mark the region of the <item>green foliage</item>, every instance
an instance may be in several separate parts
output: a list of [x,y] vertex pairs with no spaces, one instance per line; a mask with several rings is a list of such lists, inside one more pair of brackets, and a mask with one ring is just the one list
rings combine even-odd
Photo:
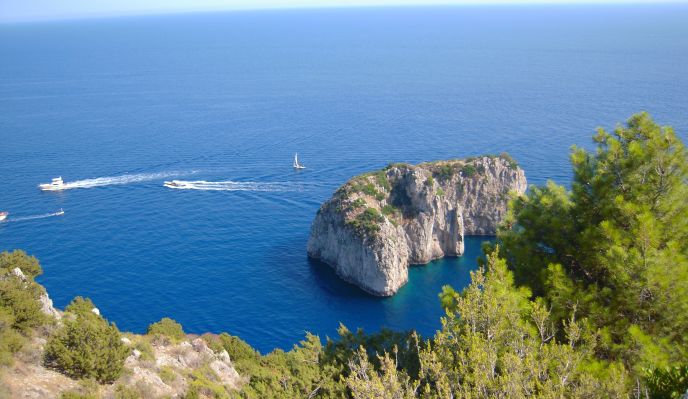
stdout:
[[488,255],[487,268],[472,273],[472,283],[460,294],[448,287],[443,290],[441,299],[447,313],[442,320],[442,329],[427,345],[417,345],[415,351],[418,367],[417,377],[409,367],[399,367],[398,348],[377,355],[377,365],[373,363],[362,346],[349,362],[350,373],[345,380],[354,398],[449,398],[497,397],[512,398],[541,397],[625,397],[628,392],[626,375],[619,365],[610,363],[601,365],[589,360],[595,344],[595,336],[591,334],[586,320],[569,319],[564,327],[564,341],[558,342],[547,307],[540,301],[530,301],[530,290],[516,288],[504,261],[495,254]]
[[434,185],[434,178],[432,176],[428,176],[425,182],[425,186],[432,188]]
[[169,366],[164,366],[162,367],[161,367],[158,373],[161,379],[164,383],[168,384],[175,381],[177,377],[177,376],[173,368]]
[[658,126],[645,112],[633,116],[626,125],[617,127],[612,135],[600,128],[594,139],[597,144],[597,152],[591,153],[575,147],[571,156],[574,172],[574,180],[571,191],[550,182],[544,187],[531,188],[527,195],[511,202],[509,214],[498,234],[503,254],[514,269],[517,283],[530,287],[535,294],[543,296],[550,307],[555,324],[562,325],[575,311],[577,316],[587,318],[598,333],[600,342],[595,349],[595,356],[602,361],[621,361],[635,378],[643,378],[644,370],[678,365],[688,357],[688,221],[688,153],[671,128]]
[[358,209],[366,206],[366,203],[364,199],[362,198],[358,198],[351,205],[353,209]]
[[440,179],[449,179],[454,175],[455,171],[454,166],[450,164],[444,164],[439,167],[436,173]]
[[115,380],[121,375],[125,359],[129,351],[120,340],[120,334],[114,324],[110,324],[100,316],[91,312],[93,305],[90,300],[78,297],[67,307],[62,327],[49,339],[45,350],[46,364],[73,378],[92,378],[101,383],[109,383]]
[[98,399],[98,396],[95,394],[86,393],[86,394],[75,391],[68,391],[62,393],[59,398],[62,399]]
[[229,393],[221,383],[218,377],[212,369],[208,366],[204,366],[194,370],[189,374],[190,383],[185,398],[207,398],[207,397],[219,399],[229,398]]
[[501,158],[507,161],[509,166],[509,168],[514,170],[518,168],[518,163],[507,153],[506,152],[502,152],[499,156]]
[[150,343],[146,339],[142,339],[134,345],[134,348],[138,350],[141,354],[139,359],[143,361],[153,362],[155,361],[155,357],[153,349]]
[[31,280],[23,281],[17,277],[11,274],[5,274],[0,281],[0,308],[12,316],[12,321],[11,328],[23,333],[27,333],[29,329],[37,327],[47,322],[48,318],[41,310],[41,305],[39,301],[39,297],[43,292],[43,288]]
[[26,277],[32,279],[42,274],[42,269],[38,261],[35,257],[27,255],[23,250],[16,250],[11,252],[4,252],[0,253],[0,275],[3,275],[18,267]]
[[477,172],[477,170],[475,166],[471,164],[467,164],[462,167],[461,172],[462,176],[465,177],[469,178],[475,176]]
[[378,171],[374,174],[377,184],[385,190],[387,191],[391,190],[391,185],[389,181],[388,177],[385,171],[383,170],[379,170],[381,171]]
[[381,230],[380,224],[384,222],[385,219],[376,208],[367,208],[364,212],[360,213],[356,218],[348,222],[355,230],[358,233],[363,236],[375,234]]
[[[47,323],[51,320],[41,310],[41,304],[39,300],[44,291],[42,287],[33,281],[33,277],[41,273],[41,268],[36,259],[27,255],[22,251],[17,250],[10,253],[6,252],[0,253],[0,365],[8,365],[12,363],[13,354],[19,351],[26,341],[24,336],[29,334],[32,329]],[[14,268],[19,268],[25,276],[25,280],[13,273]]]
[[659,369],[655,369],[646,372],[646,379],[652,398],[657,399],[678,399],[688,392],[688,365],[681,365],[683,366],[667,367]]
[[20,350],[23,346],[26,340],[14,327],[15,323],[14,315],[6,308],[0,307],[0,366],[12,364],[12,355]]
[[386,215],[387,216],[395,216],[399,214],[400,210],[394,206],[390,204],[386,204],[382,209],[382,214]]
[[178,342],[184,339],[186,335],[185,335],[182,325],[170,318],[164,317],[159,321],[148,326],[147,334],[156,337],[163,337],[168,339],[173,342]]
[[444,191],[440,186],[437,190],[437,195],[441,197],[445,195],[445,192]]
[[142,399],[141,394],[134,388],[128,387],[124,385],[120,384],[116,386],[114,393],[114,399]]

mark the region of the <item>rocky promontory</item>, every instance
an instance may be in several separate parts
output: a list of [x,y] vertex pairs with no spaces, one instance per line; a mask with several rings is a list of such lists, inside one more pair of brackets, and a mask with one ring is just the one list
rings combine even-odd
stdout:
[[440,161],[416,165],[404,164],[391,164],[382,170],[355,177],[339,188],[332,197],[321,206],[312,225],[307,254],[332,266],[340,277],[375,295],[391,296],[408,281],[408,266],[414,264],[423,264],[445,256],[459,256],[464,253],[464,235],[494,235],[499,222],[506,215],[509,192],[524,193],[527,186],[524,172],[509,155],[503,154],[499,156],[484,156],[460,160]]

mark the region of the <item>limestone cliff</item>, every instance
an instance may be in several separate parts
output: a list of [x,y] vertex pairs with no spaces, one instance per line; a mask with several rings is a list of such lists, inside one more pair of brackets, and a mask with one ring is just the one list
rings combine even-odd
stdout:
[[510,192],[524,193],[527,186],[524,173],[507,154],[498,156],[486,156],[461,160],[441,161],[417,165],[393,164],[383,170],[355,177],[338,189],[330,200],[321,206],[312,225],[308,248],[309,256],[332,265],[340,277],[357,285],[372,295],[391,296],[408,281],[408,265],[423,264],[444,256],[458,256],[464,253],[464,235],[493,235],[498,224],[505,215]]

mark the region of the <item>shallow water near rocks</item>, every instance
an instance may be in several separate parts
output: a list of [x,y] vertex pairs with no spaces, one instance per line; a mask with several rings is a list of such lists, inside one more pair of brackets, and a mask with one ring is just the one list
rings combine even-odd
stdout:
[[[506,151],[519,161],[531,183],[570,183],[569,148],[573,143],[590,148],[595,126],[611,127],[638,111],[649,110],[660,123],[673,125],[685,141],[688,125],[688,6],[643,6],[473,7],[275,11],[143,17],[0,26],[0,209],[12,212],[7,222],[0,224],[0,250],[22,248],[41,259],[45,272],[40,278],[59,308],[78,295],[91,297],[104,315],[124,330],[139,332],[165,315],[180,321],[188,332],[231,332],[265,352],[277,347],[288,349],[309,331],[333,337],[340,321],[352,329],[416,329],[427,336],[440,327],[442,313],[437,295],[444,283],[460,288],[468,284],[483,237],[468,238],[465,257],[444,259],[410,270],[410,282],[391,298],[375,298],[338,279],[327,266],[307,259],[305,249],[311,222],[320,204],[349,177],[396,162],[418,162]],[[41,193],[35,186],[61,174],[71,189],[55,193]],[[192,181],[182,189],[163,188],[164,180]],[[295,152],[307,169],[295,172],[291,166]]]

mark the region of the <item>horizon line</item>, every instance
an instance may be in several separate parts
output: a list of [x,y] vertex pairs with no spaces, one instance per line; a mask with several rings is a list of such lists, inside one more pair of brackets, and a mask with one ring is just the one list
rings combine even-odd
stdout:
[[565,0],[561,1],[543,0],[458,0],[437,0],[429,3],[401,3],[397,4],[366,2],[351,4],[287,5],[270,5],[242,7],[215,7],[184,9],[156,10],[124,10],[120,12],[86,13],[80,15],[42,16],[30,18],[3,19],[0,15],[0,25],[43,23],[114,19],[133,17],[168,16],[191,14],[233,13],[250,12],[281,11],[350,9],[397,8],[482,7],[512,7],[531,6],[556,7],[579,6],[633,6],[642,5],[655,6],[678,5],[688,5],[688,0]]

